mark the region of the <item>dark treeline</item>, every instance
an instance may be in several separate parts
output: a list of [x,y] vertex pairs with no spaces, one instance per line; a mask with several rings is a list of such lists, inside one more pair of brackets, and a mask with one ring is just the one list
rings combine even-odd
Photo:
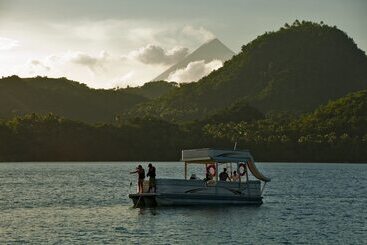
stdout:
[[240,149],[249,147],[258,161],[294,161],[343,162],[367,162],[367,91],[361,91],[347,96],[321,107],[312,113],[297,117],[286,114],[271,115],[257,120],[237,120],[234,115],[232,122],[221,122],[208,119],[179,125],[156,119],[149,118],[141,119],[130,119],[119,125],[90,125],[60,118],[52,114],[42,115],[31,114],[26,116],[0,122],[0,161],[129,161],[133,160],[162,161],[172,161],[179,160],[181,149],[205,147],[214,147],[231,148],[236,141]]
[[177,159],[178,153],[178,147],[183,143],[176,141],[183,139],[183,133],[175,125],[155,120],[136,120],[122,126],[102,125],[90,125],[80,122],[73,121],[60,118],[52,114],[46,115],[41,115],[32,114],[21,117],[17,117],[11,120],[0,122],[0,161],[110,161],[135,160],[160,160]]

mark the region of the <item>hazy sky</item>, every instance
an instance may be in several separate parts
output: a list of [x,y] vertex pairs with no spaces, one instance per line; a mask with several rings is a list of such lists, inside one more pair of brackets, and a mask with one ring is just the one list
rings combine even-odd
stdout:
[[277,30],[287,22],[292,23],[295,19],[316,21],[339,27],[352,37],[362,50],[367,51],[367,0],[247,0],[144,0],[104,0],[0,0],[0,76],[16,74],[25,77],[40,75],[52,77],[64,77],[83,82],[92,87],[105,88],[130,85],[139,85],[153,78],[206,41],[216,37],[237,53],[243,45],[267,31]]

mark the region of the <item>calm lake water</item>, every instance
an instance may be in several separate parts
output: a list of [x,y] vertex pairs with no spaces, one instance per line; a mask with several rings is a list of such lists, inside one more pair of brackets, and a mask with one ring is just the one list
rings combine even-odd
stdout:
[[[28,243],[39,244],[43,243],[102,244],[233,244],[320,244],[366,244],[367,238],[367,165],[357,164],[320,164],[258,163],[258,168],[272,179],[264,191],[264,204],[260,207],[163,208],[149,209],[131,209],[132,205],[127,196],[129,192],[135,190],[135,176],[127,174],[137,165],[131,163],[3,163],[0,166],[0,244],[17,243]],[[178,163],[156,163],[158,177],[183,177],[183,165]],[[190,168],[190,172],[204,172],[203,167]],[[134,181],[131,190],[129,186],[130,181]]]

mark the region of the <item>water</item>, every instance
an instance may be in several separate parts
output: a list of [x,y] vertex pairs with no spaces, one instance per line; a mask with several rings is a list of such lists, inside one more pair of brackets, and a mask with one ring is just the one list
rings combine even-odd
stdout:
[[[241,207],[181,208],[131,209],[132,204],[128,198],[130,180],[134,182],[131,192],[135,190],[135,178],[127,173],[135,168],[136,164],[128,163],[4,163],[0,165],[0,244],[17,243],[103,244],[220,244],[277,244],[281,243],[300,244],[367,244],[367,165],[349,164],[301,164],[279,163],[259,163],[258,168],[272,178],[264,193],[264,204],[260,207]],[[159,177],[183,177],[183,165],[178,163],[155,163]],[[190,172],[203,172],[203,166],[190,167]]]

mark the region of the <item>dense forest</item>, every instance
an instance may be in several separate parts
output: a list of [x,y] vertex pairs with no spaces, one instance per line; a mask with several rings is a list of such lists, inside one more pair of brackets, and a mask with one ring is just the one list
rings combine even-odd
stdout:
[[0,79],[0,157],[0,161],[121,161],[144,160],[150,161],[179,160],[181,149],[205,147],[231,148],[236,141],[238,148],[250,148],[257,161],[367,162],[367,57],[345,33],[335,27],[304,21],[296,21],[291,25],[287,24],[276,32],[265,33],[243,47],[241,52],[225,63],[223,67],[194,83],[184,84],[161,81],[147,83],[141,87],[106,90],[91,89],[84,85],[64,78],[56,79],[41,77],[23,79],[15,76]]
[[228,148],[238,141],[238,148],[250,148],[258,161],[315,161],[338,162],[367,162],[367,90],[350,94],[337,100],[330,102],[311,113],[300,116],[296,116],[280,114],[264,116],[253,110],[254,114],[258,116],[258,121],[252,118],[236,118],[237,111],[228,117],[232,121],[217,120],[218,114],[213,115],[214,120],[209,117],[204,120],[179,125],[154,118],[147,118],[143,119],[135,118],[117,125],[104,124],[98,125],[92,125],[60,118],[52,114],[39,116],[41,115],[32,114],[0,122],[0,161],[112,161],[145,160],[150,161],[175,160],[179,159],[181,149],[207,147]]
[[296,117],[288,114],[281,114],[269,116],[264,119],[251,122],[232,122],[212,124],[206,124],[202,129],[208,135],[219,140],[238,141],[239,145],[245,146],[251,149],[266,160],[289,161],[322,161],[337,162],[341,161],[350,162],[358,162],[367,160],[367,90],[355,92],[320,107],[313,112]]

